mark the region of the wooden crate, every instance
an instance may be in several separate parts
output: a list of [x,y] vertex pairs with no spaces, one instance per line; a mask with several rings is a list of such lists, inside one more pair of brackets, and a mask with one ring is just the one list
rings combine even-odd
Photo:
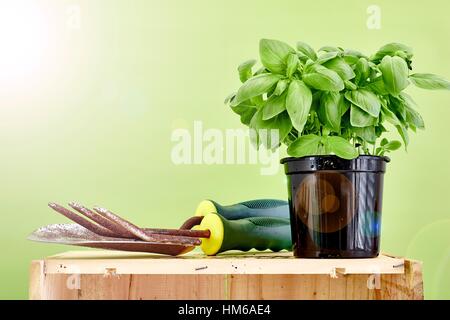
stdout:
[[291,253],[236,253],[209,257],[199,254],[190,254],[179,257],[109,251],[74,251],[31,262],[29,294],[29,299],[423,299],[422,264],[417,261],[384,255],[371,259],[294,259]]

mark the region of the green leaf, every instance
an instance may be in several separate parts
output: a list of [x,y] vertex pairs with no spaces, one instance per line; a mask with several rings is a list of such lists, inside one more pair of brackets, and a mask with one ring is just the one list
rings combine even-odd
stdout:
[[412,48],[403,44],[399,43],[389,43],[380,48],[374,56],[373,56],[371,60],[375,62],[379,62],[380,61],[386,56],[394,56],[398,51],[403,52],[405,53],[407,58],[409,59],[413,56]]
[[374,144],[377,138],[377,137],[374,126],[370,126],[361,128],[357,127],[353,128],[354,133],[359,137],[364,140],[370,143]]
[[359,90],[347,91],[345,94],[345,98],[371,115],[377,118],[380,112],[381,106],[380,102],[377,96],[372,92],[365,89],[357,89]]
[[385,138],[383,138],[380,143],[380,146],[383,146],[387,144],[388,142],[389,141]]
[[225,104],[231,103],[231,101],[235,98],[236,94],[235,92],[234,92],[230,94],[225,98],[224,103]]
[[359,154],[357,149],[347,140],[341,137],[337,136],[329,136],[326,140],[326,148],[341,158],[346,159],[352,159],[357,158]]
[[249,125],[253,117],[257,110],[256,107],[250,104],[246,103],[242,103],[242,104],[236,106],[232,106],[231,108],[234,112],[240,116],[241,123],[245,125]]
[[288,112],[292,122],[294,128],[300,133],[302,132],[308,117],[312,102],[312,94],[310,90],[302,81],[298,80],[293,80],[290,84],[288,90],[286,101],[286,108]]
[[289,83],[287,79],[283,79],[279,80],[273,93],[275,95],[280,95],[284,92],[287,87],[288,83]]
[[355,65],[361,57],[362,58],[368,58],[360,52],[355,50],[350,50],[348,49],[344,51],[342,55],[345,62],[350,65]]
[[409,136],[407,130],[407,128],[401,125],[397,126],[396,127],[396,128],[403,141],[406,150],[409,143]]
[[321,97],[321,105],[318,111],[320,117],[322,122],[329,128],[334,131],[340,133],[341,116],[341,112],[339,103],[341,95],[337,92],[324,92]]
[[287,60],[287,66],[286,75],[289,79],[292,76],[297,69],[298,63],[299,65],[299,60],[296,54],[289,54]]
[[406,121],[406,104],[403,99],[392,97],[390,97],[389,100],[389,109],[394,112],[397,117],[400,121]]
[[397,116],[388,108],[383,106],[381,110],[382,116],[383,114],[384,119],[395,126],[400,125],[401,123]]
[[[269,149],[272,149],[278,146],[282,140],[284,140],[289,133],[292,129],[292,125],[287,112],[283,112],[276,116],[268,120],[263,120],[263,113],[262,108],[256,112],[251,120],[250,125],[251,128],[256,130],[256,140],[252,140],[257,146],[262,145]],[[270,130],[278,130],[278,139],[273,140]],[[266,131],[262,130],[265,129]]]
[[286,68],[286,62],[287,56],[291,53],[295,53],[294,49],[285,43],[277,40],[261,39],[259,45],[259,51],[262,64],[269,70],[274,73],[285,74]]
[[337,57],[338,56],[338,52],[327,52],[319,56],[316,62],[316,64],[323,64]]
[[367,58],[366,56],[359,51],[351,49],[348,49],[344,50],[343,54],[346,55],[351,55],[359,58],[364,57],[362,58]]
[[318,51],[331,52],[342,52],[342,50],[337,47],[331,46],[325,46],[321,47]]
[[340,76],[336,72],[325,67],[321,65],[312,65],[309,73],[304,73],[302,78],[305,83],[309,86],[319,90],[326,91],[340,91],[344,89],[344,83]]
[[389,56],[385,56],[380,63],[379,68],[382,73],[382,77],[386,88],[388,92],[394,96],[399,95],[401,91],[407,87],[409,83],[408,80],[408,67],[406,63],[402,58],[395,56],[393,57]]
[[393,140],[383,145],[383,148],[386,150],[390,151],[394,151],[400,148],[401,146],[401,142],[396,140]]
[[447,80],[437,75],[426,73],[417,73],[410,75],[410,77],[409,78],[414,85],[420,88],[434,90],[443,89],[450,90],[450,82]]
[[376,150],[375,155],[379,156],[383,156],[384,155],[384,151],[383,148],[380,147],[376,148]]
[[314,61],[317,60],[317,56],[314,50],[314,49],[304,42],[298,41],[297,44],[297,50],[299,51]]
[[349,80],[354,78],[355,74],[353,70],[342,58],[338,57],[323,63],[325,67],[336,72],[341,78],[343,80]]
[[317,155],[319,152],[319,145],[321,141],[321,137],[313,134],[301,136],[292,143],[291,143],[286,152],[291,156],[295,157],[299,157]]
[[372,82],[365,86],[365,88],[376,93],[380,95],[385,95],[389,94],[389,93],[386,88],[382,77],[380,77],[378,78],[373,80]]
[[263,120],[266,120],[272,118],[277,115],[286,110],[286,93],[283,93],[283,94],[279,96],[273,95],[268,99],[263,107]]
[[311,112],[312,110],[316,111],[320,108],[321,98],[322,92],[320,91],[315,91],[313,94],[312,104],[311,107]]
[[417,107],[417,106],[413,99],[407,94],[403,92],[403,93],[400,94],[400,98],[403,103],[402,104],[404,108],[404,120],[411,126],[413,130],[416,128],[423,129],[425,128],[424,121],[420,114],[416,111],[415,107]]
[[265,73],[269,73],[269,72],[264,66],[260,68],[254,73],[254,76],[259,75]]
[[355,78],[355,82],[359,84],[365,82],[369,76],[370,72],[370,70],[368,62],[365,58],[359,58],[355,66],[355,71],[356,75]]
[[346,100],[343,94],[340,95],[339,104],[339,108],[341,117],[348,111],[350,107],[350,103]]
[[248,60],[239,65],[238,68],[239,77],[242,83],[243,83],[252,77],[252,67],[256,64],[256,60],[252,59],[253,60]]
[[357,127],[366,127],[375,125],[377,122],[377,118],[372,116],[358,107],[358,106],[352,104],[350,110],[350,122],[352,126]]
[[281,76],[272,74],[266,73],[251,78],[246,81],[239,89],[237,93],[235,98],[232,102],[232,105],[235,106],[249,99],[260,95],[266,93],[277,83]]
[[358,87],[352,82],[348,80],[345,80],[344,83],[345,88],[349,90],[356,90]]
[[420,114],[414,109],[413,109],[408,106],[406,108],[406,120],[408,123],[408,124],[420,129],[424,129],[425,127],[424,121]]
[[273,124],[273,128],[278,129],[279,129],[279,137],[280,141],[282,141],[286,138],[293,127],[288,113],[287,112],[283,112],[281,113],[275,117],[275,120]]

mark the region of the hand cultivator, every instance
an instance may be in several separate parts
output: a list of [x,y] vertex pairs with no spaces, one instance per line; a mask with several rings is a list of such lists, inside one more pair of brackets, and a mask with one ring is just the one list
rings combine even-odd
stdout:
[[77,224],[53,224],[38,229],[29,236],[29,240],[116,250],[148,252],[172,255],[180,255],[193,250],[196,246],[200,246],[205,254],[212,255],[229,250],[241,250],[245,251],[255,248],[259,250],[270,249],[274,251],[291,248],[291,242],[287,203],[282,201],[274,200],[259,200],[228,206],[223,206],[211,201],[203,201],[198,208],[195,216],[186,220],[179,229],[142,228],[125,219],[105,208],[97,207],[90,209],[80,204],[73,202],[69,203],[71,210],[55,203],[49,203],[49,207]]

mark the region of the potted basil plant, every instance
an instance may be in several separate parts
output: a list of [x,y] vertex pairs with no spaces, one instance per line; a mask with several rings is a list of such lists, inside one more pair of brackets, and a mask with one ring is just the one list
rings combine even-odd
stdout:
[[[288,192],[294,255],[298,257],[325,257],[362,258],[378,256],[379,249],[383,180],[386,164],[389,160],[386,154],[408,144],[410,131],[424,128],[424,121],[417,111],[413,99],[404,91],[410,83],[425,89],[450,89],[450,82],[436,75],[425,73],[412,73],[412,49],[400,43],[391,43],[381,47],[373,56],[367,56],[357,51],[328,46],[320,48],[317,52],[304,42],[298,42],[295,49],[282,41],[262,39],[259,45],[259,51],[262,67],[254,71],[256,60],[247,61],[238,66],[239,77],[242,83],[238,91],[226,99],[232,110],[239,115],[242,123],[255,130],[251,136],[253,143],[273,149],[285,144],[290,157],[282,159],[288,179]],[[264,139],[261,129],[277,129],[279,139]],[[388,141],[383,135],[392,128],[398,132],[400,139]]]

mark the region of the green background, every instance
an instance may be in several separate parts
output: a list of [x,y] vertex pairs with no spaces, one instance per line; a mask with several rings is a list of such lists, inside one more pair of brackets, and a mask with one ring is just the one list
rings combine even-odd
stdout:
[[[294,44],[296,40],[305,41],[317,49],[323,45],[335,45],[356,49],[369,54],[387,42],[397,41],[413,46],[415,53],[413,65],[416,72],[431,72],[450,78],[450,26],[448,1],[323,1],[266,1],[210,0],[112,1],[12,1],[1,1],[1,5],[21,2],[34,7],[32,15],[40,15],[40,29],[25,29],[19,15],[9,30],[15,37],[11,45],[3,41],[1,51],[27,47],[29,41],[38,44],[41,56],[31,49],[18,55],[21,73],[12,80],[0,76],[0,227],[0,298],[27,298],[28,269],[30,261],[73,248],[35,243],[24,240],[30,232],[42,225],[67,221],[46,207],[48,201],[63,203],[76,200],[88,205],[104,205],[130,218],[141,226],[178,227],[184,219],[190,216],[200,200],[209,197],[225,204],[253,198],[286,198],[285,178],[281,169],[277,175],[261,176],[259,165],[174,165],[169,155],[174,144],[170,139],[173,130],[182,126],[192,130],[193,120],[202,120],[205,128],[241,128],[238,117],[223,105],[223,98],[240,85],[235,67],[244,60],[257,57],[259,38],[275,38]],[[419,104],[427,129],[412,136],[408,152],[401,150],[392,155],[385,178],[381,251],[423,260],[426,298],[450,298],[450,211],[449,206],[450,152],[447,136],[450,113],[450,93],[420,90],[411,86],[408,90]],[[381,7],[381,30],[371,30],[366,27],[367,7],[373,3]],[[70,24],[72,5],[80,9],[80,28]],[[11,69],[11,64],[0,54],[3,64]]]

